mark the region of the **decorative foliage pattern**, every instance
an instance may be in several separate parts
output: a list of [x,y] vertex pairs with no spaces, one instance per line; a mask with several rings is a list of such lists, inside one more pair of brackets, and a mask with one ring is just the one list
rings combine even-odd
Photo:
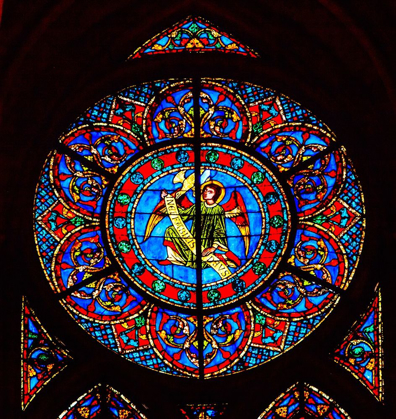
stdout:
[[22,312],[21,350],[22,354],[21,367],[22,409],[25,410],[28,405],[42,388],[54,377],[67,366],[68,362],[71,358],[68,352],[60,341],[52,339],[43,327],[28,303],[26,297],[23,297]]
[[209,419],[222,417],[227,407],[227,404],[221,404],[215,403],[217,404],[191,404],[185,405],[180,407],[181,412],[183,413],[186,419]]
[[337,348],[334,354],[334,360],[341,365],[369,389],[369,390],[379,401],[383,402],[384,398],[384,385],[382,376],[383,366],[383,337],[381,313],[381,292],[379,286],[377,285],[374,298],[367,310],[353,326],[339,348]]
[[182,52],[207,52],[216,51],[226,53],[234,53],[254,57],[259,56],[248,47],[243,45],[232,37],[216,28],[213,24],[200,17],[187,16],[187,18],[179,22],[152,38],[134,52],[128,59],[137,58],[147,55]]
[[247,110],[242,101],[235,95],[233,91],[223,86],[213,83],[208,82],[201,85],[200,98],[200,111],[201,117],[200,132],[201,138],[212,137],[240,141],[244,140],[248,132],[248,126],[249,122],[247,116]]
[[287,97],[272,90],[248,83],[224,79],[205,78],[200,80],[161,80],[128,87],[90,107],[61,137],[59,149],[50,153],[39,180],[35,201],[35,238],[40,259],[48,280],[63,306],[84,329],[105,346],[138,364],[168,374],[194,378],[227,375],[253,368],[282,354],[306,337],[327,317],[349,285],[359,260],[364,237],[365,221],[363,196],[356,174],[344,148],[336,143],[334,134],[309,111]]
[[[93,125],[83,125],[71,130],[61,141],[79,155],[94,163],[100,167],[112,173],[116,172],[118,167],[135,153],[141,147],[136,136],[124,130],[122,124],[107,125],[98,123]],[[114,111],[116,115],[120,113],[121,103],[118,103],[118,107]],[[128,109],[130,114],[132,113],[132,105],[125,105],[125,110]]]
[[204,350],[203,354],[205,371],[206,376],[213,376],[223,372],[233,366],[246,351],[250,344],[253,336],[252,312],[250,311],[248,306],[243,306],[234,309],[225,311],[211,316],[204,316]]
[[315,225],[306,223],[300,224],[296,234],[295,245],[289,260],[291,264],[297,267],[302,271],[313,275],[320,279],[325,283],[333,284],[339,287],[343,287],[348,261],[343,248],[337,240],[335,236]]
[[81,396],[66,409],[59,417],[59,419],[76,419],[102,417],[103,413],[108,417],[119,419],[146,419],[146,416],[141,413],[134,404],[133,404],[124,396],[116,390],[108,385],[104,386],[99,384]]
[[[314,127],[303,125],[286,126],[272,130],[265,134],[260,136],[256,142],[257,150],[278,167],[279,171],[285,171],[297,166],[301,163],[309,159],[314,157],[319,153],[327,149],[333,139],[325,131],[313,128]],[[311,174],[312,171],[307,171],[306,174]]]
[[172,368],[180,371],[186,375],[191,376],[198,376],[199,360],[197,330],[197,320],[196,316],[177,313],[155,307],[150,313],[149,326],[149,340],[160,358]]
[[282,272],[274,278],[276,278],[268,287],[255,298],[254,303],[258,308],[261,311],[276,319],[282,319],[284,320],[309,318],[313,314],[320,312],[324,312],[338,301],[337,294],[330,291],[324,286],[289,272]]
[[[66,145],[74,152],[88,160],[93,162],[111,172],[116,171],[119,165],[131,159],[137,151],[164,138],[191,137],[193,129],[191,125],[192,112],[191,80],[176,81],[172,80],[161,80],[129,87],[120,91],[116,95],[109,96],[88,109],[70,126],[68,131],[60,138],[60,142]],[[185,125],[190,120],[190,125]]]
[[144,309],[147,303],[143,299],[141,295],[134,291],[118,273],[113,273],[102,277],[98,277],[85,285],[83,285],[68,295],[63,301],[73,312],[82,317],[104,323],[124,322],[139,315]]
[[147,118],[142,121],[147,130],[148,138],[154,138],[156,142],[168,139],[174,139],[186,137],[191,139],[194,135],[193,114],[194,111],[192,87],[187,83],[176,84],[166,89],[163,89],[158,97],[152,102],[147,114]]
[[292,189],[298,214],[302,218],[318,213],[332,201],[338,192],[338,187],[344,184],[345,174],[345,163],[343,160],[343,153],[337,151],[327,154],[322,158],[318,159],[306,169],[301,170],[292,175],[288,182]]
[[343,409],[338,406],[334,400],[316,388],[306,383],[302,384],[297,383],[289,388],[276,399],[259,417],[259,419],[277,419],[284,418],[288,419],[295,418],[306,417],[306,415],[311,418],[344,419],[349,419],[350,417]]

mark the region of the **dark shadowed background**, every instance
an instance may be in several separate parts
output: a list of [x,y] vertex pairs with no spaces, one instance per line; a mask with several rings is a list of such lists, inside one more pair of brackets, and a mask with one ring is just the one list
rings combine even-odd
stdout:
[[[181,418],[177,403],[228,402],[227,418],[255,419],[279,394],[296,381],[306,381],[328,394],[355,419],[396,417],[392,395],[395,387],[394,337],[395,323],[395,182],[395,93],[392,77],[396,69],[394,53],[396,2],[307,0],[293,1],[170,1],[101,0],[97,1],[5,0],[3,7],[1,48],[2,56],[1,92],[3,105],[1,143],[1,195],[2,315],[4,322],[2,334],[1,418],[54,418],[83,393],[99,382],[109,384],[140,406],[149,419]],[[248,81],[279,90],[312,111],[333,130],[353,161],[362,185],[367,209],[367,232],[362,257],[353,281],[339,304],[320,327],[292,350],[260,367],[233,376],[203,381],[174,378],[137,366],[104,348],[81,329],[59,304],[44,276],[35,248],[32,224],[32,210],[35,187],[47,154],[55,146],[58,137],[78,115],[101,98],[131,84],[162,78],[180,76],[219,76]],[[369,304],[376,282],[382,283],[385,341],[385,406],[381,405],[352,375],[331,360],[329,353],[343,338],[352,324]],[[45,328],[64,342],[74,357],[74,361],[42,390],[22,414],[20,404],[20,312],[22,295],[26,295]],[[260,59],[224,54],[166,54],[125,62],[126,58],[146,40],[189,14],[201,15],[258,52]]]

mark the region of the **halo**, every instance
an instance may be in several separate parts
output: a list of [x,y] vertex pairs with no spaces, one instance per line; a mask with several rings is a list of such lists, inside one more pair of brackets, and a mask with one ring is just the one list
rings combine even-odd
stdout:
[[218,181],[214,180],[206,180],[201,186],[201,201],[203,201],[202,193],[205,187],[212,184],[216,185],[221,188],[221,190],[218,199],[214,202],[217,203],[218,203],[222,201],[225,195],[225,188],[223,184]]

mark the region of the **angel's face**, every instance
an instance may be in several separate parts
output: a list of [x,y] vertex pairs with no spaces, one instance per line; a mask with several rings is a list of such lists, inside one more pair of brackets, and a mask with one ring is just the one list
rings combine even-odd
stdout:
[[203,199],[206,201],[212,201],[216,193],[215,189],[209,186],[206,186],[203,191]]

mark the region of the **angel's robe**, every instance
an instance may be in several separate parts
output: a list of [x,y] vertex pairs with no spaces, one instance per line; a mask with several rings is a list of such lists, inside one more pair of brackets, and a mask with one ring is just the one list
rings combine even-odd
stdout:
[[[225,210],[218,204],[209,205],[202,201],[201,206],[201,239],[202,251],[208,248],[213,247],[225,252],[228,251],[225,222]],[[173,225],[167,228],[165,232],[164,245],[171,249],[171,251],[168,250],[168,258],[172,263],[194,268],[196,267],[196,256],[185,243],[178,233]],[[188,208],[179,208],[179,214],[184,223],[192,219],[191,234],[195,239],[196,235],[196,215],[195,204]],[[207,263],[203,261],[202,266],[203,269],[209,267]]]

